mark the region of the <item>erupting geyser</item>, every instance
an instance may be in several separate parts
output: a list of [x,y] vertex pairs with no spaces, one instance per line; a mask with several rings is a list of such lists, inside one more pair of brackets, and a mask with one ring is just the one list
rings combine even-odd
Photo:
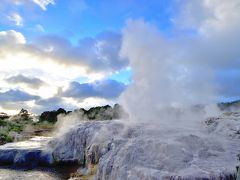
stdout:
[[[240,54],[236,47],[240,47],[240,40],[237,33],[240,29],[239,20],[240,20],[238,0],[224,1],[220,2],[203,0],[205,1],[190,1],[186,4],[188,12],[179,11],[178,16],[174,19],[175,29],[169,34],[159,31],[157,27],[142,20],[129,20],[122,32],[123,36],[120,56],[129,59],[133,74],[133,82],[127,90],[121,96],[121,103],[128,113],[130,117],[121,121],[89,123],[81,125],[72,132],[66,134],[65,138],[68,143],[60,142],[58,147],[53,150],[55,155],[60,162],[62,156],[67,152],[67,147],[76,146],[80,149],[85,149],[86,155],[80,151],[68,154],[66,160],[78,160],[82,163],[87,156],[86,164],[94,164],[98,166],[96,179],[189,179],[202,178],[209,179],[234,178],[235,168],[238,163],[237,157],[240,148],[238,131],[240,116],[236,114],[223,115],[217,118],[207,118],[221,115],[220,111],[215,104],[219,101],[222,94],[221,84],[217,81],[217,74],[227,68],[232,68],[239,65],[238,58]],[[193,31],[189,34],[183,31],[189,28]],[[200,10],[201,16],[196,13],[196,9]],[[83,147],[79,142],[85,142]],[[224,10],[224,14],[218,13]]]
[[[239,71],[240,63],[240,35],[240,0],[188,0],[182,1],[174,0],[174,4],[179,6],[170,21],[171,27],[166,26],[165,30],[143,19],[129,19],[122,31],[121,41],[121,47],[117,45],[114,50],[120,49],[119,59],[128,60],[133,73],[132,82],[120,97],[120,103],[127,112],[128,116],[120,120],[104,121],[79,121],[80,116],[75,112],[62,116],[56,138],[50,141],[46,147],[41,152],[45,164],[49,165],[65,163],[73,163],[81,165],[76,174],[91,176],[98,180],[170,179],[236,179],[236,167],[239,163],[238,159],[240,151],[240,112],[223,113],[216,104],[224,98],[224,93],[229,93],[227,84],[231,89],[232,82],[223,82],[218,79],[226,72],[231,73]],[[4,157],[8,163],[26,163],[26,156],[22,157],[16,152],[9,158],[5,158],[10,152],[4,148],[0,153],[0,158]],[[108,56],[100,53],[101,47],[106,42],[98,43],[97,56],[103,61],[109,63]],[[23,153],[31,156],[35,149]],[[231,97],[239,96],[239,92],[234,92]],[[86,86],[94,92],[91,85]]]

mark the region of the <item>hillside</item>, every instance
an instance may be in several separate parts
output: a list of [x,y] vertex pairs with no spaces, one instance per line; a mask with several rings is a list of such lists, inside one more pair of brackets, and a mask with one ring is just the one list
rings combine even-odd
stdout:
[[117,119],[121,118],[121,114],[124,114],[122,107],[117,104],[116,103],[113,107],[109,106],[110,105],[93,107],[87,110],[83,108],[77,109],[73,111],[67,111],[61,108],[57,110],[50,111],[46,111],[40,114],[39,116],[30,114],[26,109],[22,109],[18,114],[10,116],[5,113],[0,113],[0,145],[10,142],[17,141],[25,140],[30,138],[33,136],[38,135],[49,136],[54,129],[55,125],[58,121],[58,116],[60,115],[64,116],[72,114],[76,114],[81,122],[83,119],[84,121],[97,120],[108,120]]

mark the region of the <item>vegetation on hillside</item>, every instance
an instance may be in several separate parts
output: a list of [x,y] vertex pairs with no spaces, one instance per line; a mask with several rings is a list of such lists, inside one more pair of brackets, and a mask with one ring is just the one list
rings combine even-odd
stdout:
[[66,115],[72,113],[78,113],[80,119],[85,120],[108,120],[117,119],[121,118],[121,115],[124,114],[123,110],[121,106],[116,103],[113,107],[109,106],[110,105],[93,107],[87,110],[83,108],[77,109],[73,111],[68,111],[68,112],[64,109],[60,108],[57,110],[50,111],[46,111],[42,113],[38,116],[31,115],[27,110],[23,109],[16,115],[9,116],[5,113],[0,113],[0,145],[4,144],[8,142],[12,142],[17,140],[21,140],[35,135],[47,135],[47,133],[51,132],[55,126],[55,124],[58,120],[58,115]]
[[124,114],[124,112],[121,106],[117,104],[116,104],[112,107],[108,105],[104,106],[101,106],[93,107],[88,110],[86,110],[82,108],[78,110],[76,110],[82,112],[82,115],[83,119],[88,120],[105,120],[120,119]]
[[67,114],[66,110],[65,110],[61,108],[57,109],[59,110],[47,111],[44,112],[40,115],[39,119],[39,123],[41,123],[45,122],[45,121],[49,123],[54,124],[57,122],[57,116],[60,114]]
[[0,145],[5,143],[14,141],[17,136],[23,131],[26,125],[31,123],[33,122],[33,118],[30,115],[27,110],[22,109],[17,115],[12,116],[8,116],[4,113],[0,113],[3,115],[1,116],[0,117]]
[[116,104],[112,107],[108,105],[93,107],[87,110],[83,108],[77,109],[76,108],[73,112],[71,111],[67,111],[61,108],[57,110],[51,111],[46,111],[42,113],[39,117],[39,121],[38,124],[46,122],[45,123],[55,124],[56,123],[58,119],[57,120],[58,115],[62,114],[66,115],[72,113],[77,113],[81,115],[80,118],[80,119],[85,120],[109,120],[122,118],[120,117],[124,114],[125,114],[122,107],[120,105]]

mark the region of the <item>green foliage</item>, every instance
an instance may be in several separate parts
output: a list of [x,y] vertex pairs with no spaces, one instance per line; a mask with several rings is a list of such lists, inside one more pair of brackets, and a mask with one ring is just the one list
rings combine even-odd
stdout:
[[6,126],[7,124],[7,122],[3,120],[0,119],[0,128],[2,126]]
[[[46,111],[42,113],[39,117],[39,121],[34,123],[33,118],[30,114],[29,114],[27,110],[23,109],[16,115],[10,116],[4,113],[1,113],[0,124],[0,144],[4,144],[8,142],[12,142],[15,138],[13,137],[24,132],[30,133],[32,135],[36,135],[36,132],[45,134],[53,129],[55,124],[57,120],[58,115],[62,114],[65,115],[71,113],[71,111],[66,112],[66,110],[59,108],[58,110],[50,111]],[[83,108],[75,110],[73,111],[76,112],[81,112],[82,117],[79,117],[85,120],[108,120],[117,119],[121,118],[122,114],[124,114],[124,112],[121,106],[117,104],[116,103],[113,107],[109,106],[110,105],[93,107],[88,110],[86,110]]]
[[57,116],[60,114],[65,114],[67,113],[64,109],[60,108],[56,111],[55,110],[53,111],[46,111],[41,114],[39,118],[39,123],[41,123],[45,121],[49,123],[53,123],[53,124],[57,122]]
[[109,106],[109,105],[93,107],[88,110],[86,110],[82,108],[78,111],[82,112],[84,119],[91,120],[108,120],[117,119],[121,118],[121,117],[124,113],[124,112],[121,106],[117,104],[116,103],[113,107]]
[[9,118],[9,116],[8,115],[4,113],[0,113],[0,120],[4,120]]
[[100,119],[104,120],[108,119],[109,120],[113,119],[112,107],[108,105],[104,106],[100,106],[91,108],[87,111],[86,110],[86,114],[89,120],[102,120]]
[[27,124],[31,124],[32,123],[32,119],[28,113],[28,111],[23,109],[22,109],[19,114],[11,116],[8,116],[8,118],[0,119],[0,144],[4,144],[8,142],[12,142],[14,139],[14,135],[12,134],[17,134],[21,133],[24,129],[24,128]]
[[[82,116],[82,119],[89,120],[106,120],[119,119],[124,113],[124,112],[121,106],[117,104],[116,103],[113,107],[109,106],[109,105],[93,107],[88,110],[81,108],[73,111],[76,112],[81,112]],[[58,115],[63,114],[65,115],[71,113],[71,111],[66,112],[64,109],[60,108],[60,109],[52,111],[46,111],[41,114],[37,123],[35,123],[35,126],[43,125],[50,126],[54,125],[57,121],[57,119]]]
[[46,121],[42,121],[40,122],[41,121],[33,123],[34,128],[37,129],[53,129],[54,128],[54,124],[56,124],[51,122]]
[[0,145],[10,142],[13,142],[14,138],[13,137],[9,135],[9,133],[4,131],[0,131]]
[[8,129],[9,131],[13,131],[19,133],[23,131],[23,129],[24,125],[20,124],[16,124],[18,123],[14,124],[10,124]]
[[17,122],[8,121],[0,120],[0,127],[5,129],[7,131],[11,131],[18,132],[18,133],[22,131],[23,129],[23,127],[24,125]]

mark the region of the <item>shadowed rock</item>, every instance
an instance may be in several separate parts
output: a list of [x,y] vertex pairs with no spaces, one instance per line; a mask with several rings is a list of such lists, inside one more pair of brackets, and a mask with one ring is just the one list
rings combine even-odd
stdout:
[[28,167],[30,168],[42,165],[51,165],[54,163],[51,152],[46,149],[45,148],[47,143],[50,139],[51,138],[43,137],[37,137],[31,139],[27,141],[18,142],[14,143],[9,143],[2,146],[0,146],[0,165],[11,165]]

